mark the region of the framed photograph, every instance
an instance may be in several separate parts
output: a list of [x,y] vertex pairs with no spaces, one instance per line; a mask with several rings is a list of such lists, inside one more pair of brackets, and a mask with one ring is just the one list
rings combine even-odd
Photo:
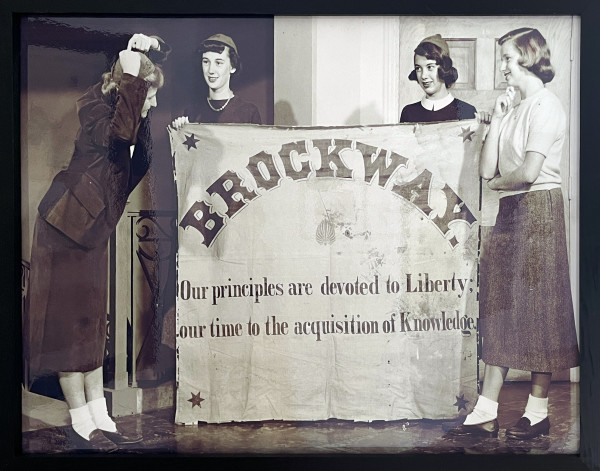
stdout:
[[[148,6],[149,11],[70,14],[12,10],[13,129],[20,264],[16,355],[22,420],[17,434],[21,459],[77,455],[231,457],[370,457],[430,464],[449,455],[477,454],[518,465],[522,457],[576,465],[593,455],[593,417],[584,415],[591,383],[586,344],[591,334],[589,279],[596,244],[587,239],[587,178],[594,174],[585,147],[580,71],[589,20],[578,13],[428,15],[385,11],[365,16],[269,10],[174,14]],[[512,132],[522,154],[497,151],[493,175],[485,174],[490,139],[497,138],[501,120],[504,133]],[[516,183],[507,176],[524,163],[525,153],[542,155],[534,181]],[[528,60],[552,63],[553,74],[519,61],[529,46],[517,42],[521,34],[549,50]],[[516,205],[528,212],[552,211],[547,223],[512,221]],[[541,119],[557,136],[519,144]],[[490,401],[490,387],[494,373],[502,377]]]

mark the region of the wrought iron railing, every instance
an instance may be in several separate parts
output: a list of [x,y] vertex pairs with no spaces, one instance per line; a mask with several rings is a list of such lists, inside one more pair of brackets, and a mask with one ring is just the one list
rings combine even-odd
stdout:
[[[142,210],[127,213],[117,229],[117,241],[114,246],[112,264],[115,268],[120,265],[119,276],[115,276],[114,297],[122,299],[126,296],[128,305],[109,309],[109,332],[107,344],[108,361],[104,366],[108,374],[104,379],[111,385],[118,384],[119,368],[115,367],[114,362],[122,362],[124,358],[117,358],[117,345],[126,337],[126,360],[127,384],[132,387],[138,387],[138,365],[155,368],[160,347],[164,315],[174,301],[175,259],[177,248],[176,211],[162,211]],[[120,332],[111,326],[118,326],[116,315],[123,315],[122,310],[127,312],[127,325],[126,332]],[[138,321],[147,326],[143,333],[139,336]],[[121,270],[124,265],[123,254],[127,255],[127,271]],[[118,246],[127,243],[128,248]]]

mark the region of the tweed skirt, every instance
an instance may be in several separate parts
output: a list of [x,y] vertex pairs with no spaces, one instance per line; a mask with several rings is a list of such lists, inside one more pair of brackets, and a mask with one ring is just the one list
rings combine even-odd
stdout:
[[550,190],[539,190],[501,198],[496,224],[493,228],[488,241],[483,248],[480,266],[480,332],[482,339],[482,359],[486,364],[536,372],[551,372],[577,366],[579,357],[569,276],[562,191],[558,188]]

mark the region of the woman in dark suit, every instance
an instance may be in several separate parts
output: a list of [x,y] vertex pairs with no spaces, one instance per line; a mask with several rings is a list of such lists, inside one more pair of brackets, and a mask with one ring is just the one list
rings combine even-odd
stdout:
[[170,49],[159,38],[136,34],[130,39],[127,50],[122,50],[111,71],[103,74],[101,82],[89,88],[76,104],[80,127],[76,137],[74,153],[68,167],[56,176],[40,204],[32,242],[30,284],[28,307],[32,327],[26,338],[32,374],[36,377],[58,373],[59,380],[72,420],[72,428],[68,429],[69,438],[76,447],[114,452],[116,445],[142,440],[122,433],[108,414],[104,394],[102,368],[105,348],[108,265],[108,241],[124,210],[129,195],[147,172],[150,163],[152,142],[150,138],[148,112],[157,105],[156,94],[165,81],[162,70],[143,53],[151,50],[163,60]]

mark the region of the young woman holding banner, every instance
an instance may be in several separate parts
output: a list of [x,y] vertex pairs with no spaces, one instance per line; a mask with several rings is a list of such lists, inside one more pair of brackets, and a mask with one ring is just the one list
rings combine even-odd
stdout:
[[26,348],[33,377],[57,374],[72,419],[67,434],[72,445],[77,448],[108,452],[116,450],[117,445],[139,442],[142,436],[129,436],[121,431],[108,414],[103,385],[103,369],[107,324],[108,268],[108,241],[124,210],[129,195],[147,172],[150,163],[152,146],[148,114],[157,104],[156,95],[164,80],[162,69],[144,54],[151,49],[162,60],[169,49],[159,38],[136,34],[130,39],[126,50],[121,51],[111,71],[102,75],[102,81],[89,88],[77,102],[77,111],[80,123],[71,160],[67,168],[56,176],[40,204],[33,235],[29,295],[27,299],[31,328],[26,334]]
[[[448,436],[497,436],[499,427],[497,416],[499,394],[509,368],[531,371],[531,391],[523,415],[515,425],[507,430],[506,437],[513,439],[528,439],[549,433],[548,394],[552,373],[578,365],[578,348],[569,278],[563,200],[561,189],[560,162],[566,137],[566,116],[557,97],[544,87],[554,76],[548,44],[538,30],[531,28],[519,28],[500,37],[502,71],[509,87],[496,100],[488,133],[481,153],[480,174],[491,189],[499,192],[500,204],[497,220],[481,258],[480,319],[482,342],[482,358],[486,365],[482,391],[472,412],[468,414],[462,426],[449,431]],[[515,105],[516,90],[520,91],[521,101]]]
[[[204,92],[191,100],[190,104],[184,111],[184,115],[173,120],[171,125],[175,130],[179,130],[186,124],[192,123],[249,124],[262,124],[260,113],[255,104],[246,101],[235,95],[231,88],[231,78],[233,74],[240,72],[242,66],[237,47],[233,39],[225,34],[219,33],[209,37],[202,42],[198,51],[201,56],[204,81],[208,87],[208,95]],[[171,266],[167,281],[167,287],[171,287],[164,298],[173,302],[166,312],[163,323],[162,342],[175,351],[175,336],[174,332],[175,318],[175,267]],[[167,356],[166,364],[174,365],[175,354]],[[163,377],[170,376],[166,373]]]

